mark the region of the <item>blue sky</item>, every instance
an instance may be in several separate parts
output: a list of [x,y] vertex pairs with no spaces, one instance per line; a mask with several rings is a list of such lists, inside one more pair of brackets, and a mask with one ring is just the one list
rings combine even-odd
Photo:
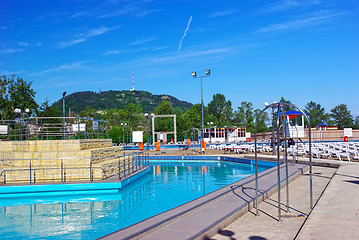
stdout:
[[251,101],[255,108],[264,108],[263,102],[278,101],[281,96],[302,108],[310,101],[321,104],[328,113],[337,104],[347,104],[354,116],[359,115],[358,87],[359,65],[359,4],[357,0],[281,0],[275,1],[253,0],[220,1],[200,0],[173,0],[169,1],[157,0],[97,0],[1,0],[0,5],[0,75],[16,74],[33,83],[37,101],[41,103],[47,98],[52,102],[57,101],[65,90],[68,94],[79,91],[131,90],[131,74],[135,73],[135,89],[148,91],[154,94],[170,94],[180,99],[194,103],[200,103],[200,79],[192,79],[191,72],[196,70],[199,76],[207,69],[211,69],[211,76],[204,79],[204,103],[208,103],[216,93],[223,93],[231,102],[235,111],[242,101]]

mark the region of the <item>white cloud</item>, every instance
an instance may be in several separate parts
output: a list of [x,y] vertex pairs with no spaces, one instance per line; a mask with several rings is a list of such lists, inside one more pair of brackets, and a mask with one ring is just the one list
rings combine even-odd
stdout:
[[89,37],[101,35],[109,31],[110,29],[106,27],[99,27],[101,28],[92,29],[87,32],[87,34],[84,34],[84,37],[88,38]]
[[71,19],[83,16],[87,14],[87,12],[77,12],[68,17],[69,18]]
[[150,37],[152,38],[148,38],[137,40],[129,44],[129,45],[133,46],[142,44],[150,42],[156,39],[155,37]]
[[221,11],[213,12],[213,13],[208,16],[212,18],[213,18],[225,16],[230,15],[236,12],[234,11],[229,10],[225,11]]
[[0,54],[9,54],[22,52],[25,50],[21,48],[5,48],[7,49],[0,50]]
[[121,53],[121,51],[117,50],[110,50],[105,52],[101,55],[107,56],[108,55],[117,55]]
[[75,45],[82,42],[84,42],[88,39],[81,38],[80,39],[76,39],[62,42],[59,43],[60,48],[64,48]]
[[7,25],[3,26],[0,27],[0,30],[8,30],[6,29],[10,28],[14,26],[12,23],[11,25]]
[[28,46],[30,44],[26,42],[18,42],[18,45],[24,47]]
[[76,71],[81,70],[87,67],[86,64],[90,61],[79,61],[69,64],[65,64],[47,69],[40,72],[29,74],[32,75],[38,75],[46,73],[57,72],[65,72]]
[[117,10],[107,13],[103,14],[97,17],[100,18],[107,18],[119,16],[128,14],[133,13],[139,8],[133,5],[126,5],[121,9]]
[[149,10],[143,10],[139,11],[136,15],[136,17],[144,17],[151,14],[156,12],[160,12],[164,10],[160,9],[151,9]]
[[296,29],[303,28],[330,22],[334,20],[339,16],[343,14],[344,13],[336,12],[331,13],[327,11],[321,11],[316,13],[311,16],[307,16],[306,18],[295,20],[283,22],[281,23],[273,24],[259,28],[256,32],[259,33],[266,33],[275,32],[288,31]]
[[299,0],[301,1],[295,0],[281,0],[279,1],[268,5],[262,10],[265,12],[275,12],[282,11],[293,8],[302,7],[306,7],[320,4],[320,1],[318,0]]
[[186,28],[184,33],[179,43],[178,51],[180,51],[182,46],[182,42],[186,35],[188,30],[189,30],[190,25],[192,20],[192,16],[190,16],[190,17],[187,24],[187,28]]
[[105,27],[101,27],[87,30],[87,31],[83,33],[77,34],[71,40],[60,42],[59,45],[60,48],[63,48],[75,45],[86,41],[90,38],[95,36],[99,36],[104,34],[111,30],[113,30],[118,28],[121,26],[117,26],[112,28]]

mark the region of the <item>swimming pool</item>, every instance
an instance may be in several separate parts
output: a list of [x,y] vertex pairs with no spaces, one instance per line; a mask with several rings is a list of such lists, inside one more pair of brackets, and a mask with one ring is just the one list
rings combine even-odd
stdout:
[[[219,161],[150,161],[151,172],[116,193],[110,194],[99,194],[76,196],[64,196],[21,199],[15,199],[4,201],[0,200],[0,239],[42,238],[51,239],[94,239],[105,235],[187,202],[253,174],[254,170],[253,165]],[[270,168],[259,166],[259,172]]]

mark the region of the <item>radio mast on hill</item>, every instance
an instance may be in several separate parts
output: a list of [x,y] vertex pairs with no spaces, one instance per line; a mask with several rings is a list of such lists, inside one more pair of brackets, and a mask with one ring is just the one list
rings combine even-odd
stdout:
[[132,72],[132,89],[129,91],[134,91],[135,90],[134,85],[134,72]]

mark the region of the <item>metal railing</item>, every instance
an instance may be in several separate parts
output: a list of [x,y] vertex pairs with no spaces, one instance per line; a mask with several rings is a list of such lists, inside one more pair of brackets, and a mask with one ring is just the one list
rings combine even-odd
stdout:
[[120,181],[143,169],[149,165],[149,151],[146,150],[120,156],[110,157],[73,157],[34,159],[0,159],[0,184],[18,184],[16,183],[29,184],[50,182],[52,183],[59,182],[63,183],[68,182],[89,182],[98,181],[113,182]]
[[20,118],[13,120],[0,120],[0,140],[9,140],[13,141],[30,140],[42,140],[65,139],[75,139],[82,138],[86,139],[97,138],[109,138],[108,133],[109,128],[108,121],[92,119],[93,118],[71,117],[31,117],[29,118]]

